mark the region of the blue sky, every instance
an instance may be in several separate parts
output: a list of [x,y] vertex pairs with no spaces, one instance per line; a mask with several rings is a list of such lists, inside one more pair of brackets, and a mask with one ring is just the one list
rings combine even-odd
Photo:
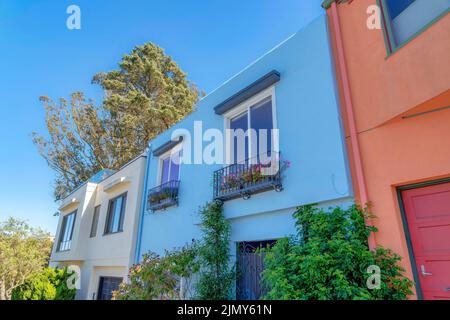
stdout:
[[[52,197],[52,183],[54,176],[31,142],[31,131],[45,133],[43,108],[37,98],[43,94],[55,99],[68,96],[72,91],[83,91],[88,96],[100,102],[101,90],[91,83],[92,76],[98,72],[115,69],[123,54],[130,52],[133,47],[151,41],[164,48],[188,74],[188,78],[208,93],[247,65],[308,23],[322,13],[321,0],[118,0],[112,1],[102,0],[0,0],[0,35],[1,43],[0,66],[0,179],[0,221],[12,216],[28,220],[32,225],[41,227],[54,233],[58,219],[52,215],[58,208]],[[66,8],[73,3],[81,8],[81,30],[67,30],[66,25]]]

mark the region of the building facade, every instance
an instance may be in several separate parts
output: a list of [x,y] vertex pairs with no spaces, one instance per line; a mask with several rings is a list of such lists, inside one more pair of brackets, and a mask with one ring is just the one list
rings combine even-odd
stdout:
[[379,231],[371,241],[372,246],[381,245],[392,249],[403,257],[403,263],[408,275],[416,284],[416,297],[420,299],[450,299],[450,82],[450,29],[449,0],[378,0],[338,1],[330,0],[324,2],[329,21],[342,109],[345,120],[345,128],[356,199],[363,203],[370,202],[374,213],[377,217],[373,222]]
[[144,179],[146,156],[140,156],[124,166],[116,172],[109,170],[101,171],[63,200],[60,209],[60,216],[55,241],[49,265],[61,267],[67,266],[79,272],[79,287],[75,298],[86,300],[111,300],[112,291],[117,289],[119,284],[126,279],[129,268],[133,264],[137,231],[142,195],[142,186]]
[[[263,261],[254,258],[254,249],[272,243],[278,239],[296,233],[292,216],[297,206],[314,203],[324,207],[345,206],[353,203],[353,193],[346,159],[345,140],[341,126],[337,90],[326,16],[322,15],[307,26],[253,63],[198,102],[194,112],[176,125],[151,141],[147,162],[147,179],[142,194],[148,201],[142,212],[136,251],[137,262],[148,250],[159,253],[186,245],[194,239],[201,239],[199,208],[209,202],[217,199],[224,202],[224,214],[231,226],[231,252],[241,274],[247,281],[237,282],[236,297],[241,299],[258,298],[261,294],[259,276]],[[256,141],[262,139],[275,140],[275,136],[265,137],[258,134],[260,128],[279,133],[279,145],[263,152],[283,168],[289,160],[290,168],[254,180],[236,184],[233,176],[247,173],[255,168],[248,159],[256,151],[256,157],[262,154]],[[238,143],[226,135],[227,129],[254,129],[257,134],[246,137],[241,158],[230,150]],[[204,155],[210,153],[210,144],[219,137],[221,132],[226,141],[215,149],[215,153],[232,154],[224,163],[209,160]],[[185,163],[188,158],[192,163]]]

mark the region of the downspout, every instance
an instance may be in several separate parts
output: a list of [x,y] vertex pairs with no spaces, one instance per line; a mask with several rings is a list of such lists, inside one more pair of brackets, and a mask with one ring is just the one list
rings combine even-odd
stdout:
[[135,264],[139,263],[140,259],[140,250],[142,237],[143,223],[146,208],[147,190],[149,173],[150,169],[151,147],[151,143],[148,144],[147,153],[146,166],[145,168],[144,181],[142,193],[141,206],[139,221],[137,238],[135,252]]
[[[361,206],[368,204],[368,197],[360,149],[353,106],[351,96],[351,91],[347,69],[339,17],[336,1],[331,2],[331,14],[334,31],[334,35],[336,47],[337,64],[341,75],[344,101],[346,113],[347,114],[348,126],[352,148],[352,154],[354,162],[355,172],[355,176],[360,197]],[[374,250],[376,247],[375,235],[371,231],[368,241],[370,250]],[[369,218],[366,222],[369,226],[373,226],[373,221]]]

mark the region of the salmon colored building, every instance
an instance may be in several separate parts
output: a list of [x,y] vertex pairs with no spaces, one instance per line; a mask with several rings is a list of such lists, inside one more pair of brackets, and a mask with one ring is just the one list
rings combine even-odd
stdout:
[[327,0],[323,4],[327,12],[339,86],[341,103],[355,195],[360,203],[371,203],[371,211],[377,216],[372,222],[379,230],[369,242],[372,247],[379,245],[392,249],[403,257],[402,263],[408,275],[415,283],[415,299],[450,299],[450,17],[449,12],[450,0]]

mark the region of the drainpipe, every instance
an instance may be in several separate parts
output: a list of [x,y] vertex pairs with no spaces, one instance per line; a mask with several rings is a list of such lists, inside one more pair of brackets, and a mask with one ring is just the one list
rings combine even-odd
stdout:
[[[338,68],[341,75],[344,101],[346,113],[347,114],[348,126],[352,148],[352,154],[354,162],[355,172],[355,176],[360,197],[360,200],[362,207],[368,203],[368,197],[363,168],[356,124],[351,96],[351,91],[347,69],[339,17],[336,1],[331,2],[331,16],[334,29],[334,35],[336,46],[336,52]],[[369,237],[368,241],[370,250],[374,250],[376,247],[375,234],[372,232]],[[368,226],[373,226],[373,221],[369,218],[366,222]]]
[[144,177],[144,181],[142,193],[141,206],[139,221],[137,238],[135,252],[135,264],[139,263],[140,259],[140,251],[142,235],[143,223],[143,221],[146,209],[147,189],[149,174],[150,169],[151,147],[151,143],[149,143],[147,149],[147,155],[145,171]]

